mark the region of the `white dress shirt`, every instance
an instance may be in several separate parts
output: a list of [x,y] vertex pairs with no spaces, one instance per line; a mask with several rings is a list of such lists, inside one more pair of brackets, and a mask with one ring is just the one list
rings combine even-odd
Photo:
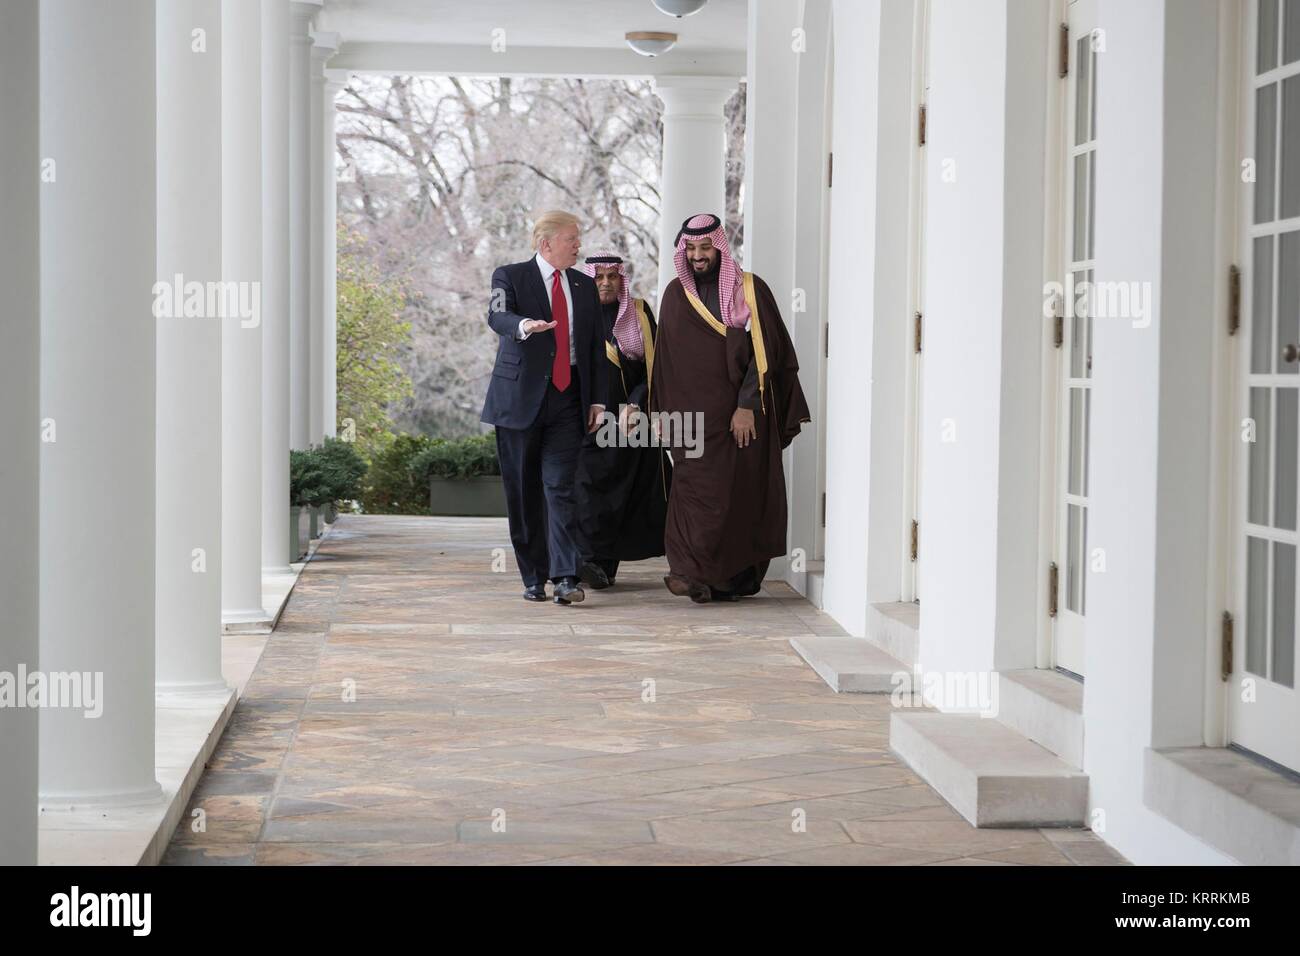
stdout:
[[[567,309],[569,334],[568,336],[570,365],[576,365],[576,346],[573,323],[574,319],[572,296],[567,290],[568,282],[566,275],[562,274],[559,286],[564,296]],[[557,271],[539,252],[535,256],[535,261],[540,271],[550,305],[553,286],[553,275]],[[524,340],[532,334],[523,332],[523,324],[525,320],[521,320],[517,334],[520,341]]]

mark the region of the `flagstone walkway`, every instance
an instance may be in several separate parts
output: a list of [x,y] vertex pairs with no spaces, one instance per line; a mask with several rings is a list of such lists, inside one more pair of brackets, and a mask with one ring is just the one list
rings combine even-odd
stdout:
[[524,603],[503,520],[344,515],[334,526],[303,573],[165,857],[170,864],[743,864],[1084,864],[1124,862],[1087,830],[975,830],[888,750],[889,696],[834,694],[788,647],[792,635],[843,633],[784,583],[769,583],[759,597],[738,603],[697,606],[664,590],[662,560],[627,566],[615,587],[572,607]]

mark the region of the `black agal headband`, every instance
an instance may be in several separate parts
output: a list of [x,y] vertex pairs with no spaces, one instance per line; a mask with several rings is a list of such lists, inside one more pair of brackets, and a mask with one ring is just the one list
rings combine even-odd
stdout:
[[680,242],[683,235],[691,237],[707,236],[721,227],[721,220],[715,215],[710,215],[710,222],[704,226],[690,227],[689,222],[696,216],[692,215],[683,221],[682,225],[674,240],[674,247]]

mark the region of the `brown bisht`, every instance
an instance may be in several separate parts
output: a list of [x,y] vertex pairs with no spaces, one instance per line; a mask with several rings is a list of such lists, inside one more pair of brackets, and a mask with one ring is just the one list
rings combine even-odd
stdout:
[[[672,450],[673,476],[665,530],[665,546],[671,572],[731,596],[757,593],[770,559],[786,555],[787,500],[781,454],[811,417],[799,382],[797,355],[767,283],[752,275],[753,321],[759,323],[760,336],[720,321],[717,295],[700,291],[708,305],[697,309],[678,278],[669,283],[662,297],[649,409],[660,414],[662,435]],[[739,449],[729,429],[733,416],[756,372],[760,389],[754,412],[757,438]],[[703,441],[699,456],[682,441],[691,434],[678,423],[697,414],[702,415]],[[756,341],[766,355],[766,370],[755,354]]]

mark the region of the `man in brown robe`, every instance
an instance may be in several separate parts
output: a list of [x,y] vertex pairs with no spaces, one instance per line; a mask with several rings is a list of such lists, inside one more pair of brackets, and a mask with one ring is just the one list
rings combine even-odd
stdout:
[[[670,569],[664,583],[672,593],[695,601],[732,600],[757,593],[771,559],[786,554],[787,501],[781,454],[811,416],[799,383],[797,357],[771,290],[759,277],[743,273],[731,257],[720,219],[712,214],[689,217],[678,234],[675,256],[677,276],[663,291],[648,408],[664,441],[672,450],[674,469],[665,533],[665,547]],[[703,423],[703,450],[682,454],[683,423],[688,418]]]

